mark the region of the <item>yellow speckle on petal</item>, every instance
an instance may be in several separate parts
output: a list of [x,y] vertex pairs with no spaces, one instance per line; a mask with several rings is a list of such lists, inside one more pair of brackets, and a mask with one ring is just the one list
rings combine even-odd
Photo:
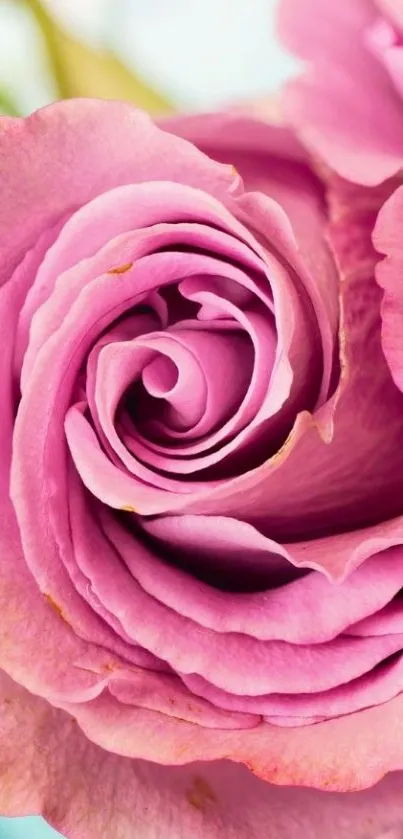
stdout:
[[134,507],[130,505],[125,505],[120,508],[123,512],[135,513],[136,511]]
[[45,599],[51,607],[56,614],[66,623],[68,623],[68,622],[65,616],[61,607],[60,606],[49,594],[45,593],[44,595]]
[[125,273],[130,270],[133,266],[134,262],[129,262],[119,266],[115,267],[108,270],[106,274],[115,275],[120,275]]
[[239,177],[239,174],[237,168],[233,165],[231,165],[231,170],[232,174],[235,178]]
[[185,795],[190,805],[202,812],[206,809],[206,807],[217,803],[217,798],[210,786],[204,778],[198,776],[194,778],[192,785]]

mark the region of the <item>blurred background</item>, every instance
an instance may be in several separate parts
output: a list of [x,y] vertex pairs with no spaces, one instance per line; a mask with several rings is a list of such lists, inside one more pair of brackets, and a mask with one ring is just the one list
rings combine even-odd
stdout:
[[126,0],[0,0],[0,106],[2,111],[24,114],[60,97],[83,95],[127,98],[154,112],[173,109],[190,110],[216,108],[231,102],[274,92],[279,84],[292,70],[292,61],[281,49],[274,35],[276,0]]
[[[57,99],[75,96],[91,96],[129,100],[153,114],[185,110],[212,110],[240,101],[274,95],[279,86],[297,70],[295,61],[282,50],[275,33],[275,13],[278,0],[0,0],[0,113],[24,115]],[[0,839],[57,839],[58,835],[39,817],[28,818],[0,819]]]

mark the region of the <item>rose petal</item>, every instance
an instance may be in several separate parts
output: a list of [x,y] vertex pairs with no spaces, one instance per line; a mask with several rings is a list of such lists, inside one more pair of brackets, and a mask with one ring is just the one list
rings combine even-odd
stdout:
[[264,121],[264,113],[262,108],[262,119],[254,119],[248,116],[230,112],[214,114],[188,115],[170,118],[160,124],[189,140],[217,160],[232,159],[242,175],[247,193],[259,192],[280,204],[288,217],[283,216],[268,202],[259,203],[255,198],[248,197],[248,213],[252,210],[253,222],[264,237],[275,244],[297,270],[314,294],[317,310],[321,308],[318,292],[323,301],[319,321],[323,330],[328,330],[324,343],[325,362],[324,391],[328,385],[329,370],[333,362],[334,341],[338,318],[338,280],[333,260],[323,234],[327,211],[324,199],[323,187],[306,164],[306,155],[289,129],[283,126],[270,125]]
[[[23,379],[31,367],[39,347],[62,321],[66,306],[74,300],[76,286],[88,282],[90,270],[96,268],[95,274],[110,271],[112,276],[120,277],[121,265],[129,270],[135,258],[153,252],[153,246],[158,247],[158,234],[162,239],[161,244],[166,246],[167,232],[173,242],[178,241],[170,229],[154,228],[161,222],[188,222],[216,225],[252,246],[252,253],[246,253],[253,265],[253,250],[258,248],[258,244],[244,226],[239,224],[223,205],[212,196],[180,184],[164,183],[160,181],[141,184],[131,184],[113,189],[99,196],[75,213],[64,227],[37,274],[24,309],[23,317],[33,322],[29,346],[24,361]],[[237,242],[225,243],[223,252],[227,255],[237,255]],[[218,252],[222,252],[222,240],[208,230]],[[53,299],[56,282],[58,286],[57,309]],[[193,228],[193,243],[198,244],[198,230]],[[52,294],[51,305],[41,308]],[[32,317],[39,307],[39,318]],[[133,231],[126,239],[121,234]],[[180,231],[180,243],[184,244]],[[241,249],[241,254],[245,255],[245,248]]]
[[281,35],[288,48],[310,62],[313,66],[301,79],[290,84],[285,96],[286,114],[308,146],[342,176],[365,185],[377,184],[396,173],[403,166],[403,125],[401,102],[391,83],[387,71],[366,46],[364,35],[376,18],[376,8],[367,0],[355,0],[346,4],[330,3],[325,0],[303,0],[297,4],[290,0],[281,0],[279,22]]
[[380,211],[374,232],[374,243],[380,253],[385,254],[387,258],[378,264],[376,270],[377,280],[384,292],[381,309],[382,321],[382,344],[394,380],[399,388],[403,390],[403,350],[401,337],[402,333],[403,313],[403,298],[400,278],[403,264],[403,252],[401,238],[401,226],[403,215],[403,188],[399,187],[384,204]]
[[403,615],[402,602],[400,597],[396,595],[396,598],[378,612],[365,618],[349,628],[349,634],[362,636],[391,634],[389,633],[400,632],[403,628]]
[[240,184],[231,166],[223,166],[204,156],[193,146],[159,130],[144,113],[125,103],[97,100],[74,99],[56,103],[36,112],[25,120],[3,117],[0,141],[0,156],[4,165],[2,184],[3,209],[0,219],[0,239],[6,244],[1,281],[7,277],[26,251],[43,231],[57,223],[61,217],[86,203],[94,197],[119,185],[163,179],[195,186],[221,198]]
[[311,726],[290,729],[264,723],[252,730],[233,732],[209,731],[184,722],[178,727],[178,722],[166,718],[163,726],[163,718],[157,713],[117,705],[105,695],[82,705],[66,706],[66,710],[74,714],[85,732],[95,742],[124,756],[145,757],[161,763],[180,764],[197,759],[208,761],[227,757],[246,764],[254,773],[268,781],[283,784],[303,784],[321,789],[352,790],[364,788],[378,781],[386,772],[400,768],[403,764],[402,743],[402,695],[382,705]]
[[[100,422],[107,437],[121,455],[123,462],[130,463],[113,427],[114,416],[120,399],[129,384],[133,383],[137,364],[143,365],[143,379],[153,363],[162,358],[171,360],[176,366],[178,377],[174,391],[165,395],[171,409],[167,425],[163,423],[168,439],[172,412],[177,424],[178,420],[194,430],[198,436],[206,435],[218,425],[223,426],[226,420],[240,404],[248,383],[245,379],[249,378],[251,353],[245,336],[238,332],[213,332],[180,328],[162,333],[151,333],[133,342],[115,343],[101,350],[98,363],[96,397]],[[181,460],[178,455],[187,453],[185,447],[178,447],[169,458],[169,446],[165,447],[166,455],[159,445],[158,450],[136,435],[131,441],[130,449],[140,460],[166,472],[191,473],[204,466],[208,457],[192,460]],[[244,365],[243,375],[238,374],[241,358]],[[141,405],[139,403],[137,419],[141,422]],[[147,434],[147,426],[139,425]]]
[[[56,690],[64,691],[77,698],[85,699],[96,694],[98,677],[72,669],[66,680],[67,670],[72,667],[76,658],[85,651],[86,645],[69,626],[67,616],[61,612],[56,602],[44,590],[42,594],[27,567],[21,546],[20,537],[9,495],[9,467],[11,455],[14,392],[13,369],[13,340],[5,343],[0,358],[0,376],[5,400],[1,414],[0,433],[0,447],[2,467],[0,475],[0,530],[1,548],[0,552],[1,646],[1,667],[12,672],[17,679],[39,694],[48,695],[50,682],[57,686]],[[31,257],[29,253],[24,263],[11,281],[0,289],[0,334],[14,334],[20,310],[30,279]],[[99,630],[98,640],[103,639],[102,626]],[[31,668],[32,661],[36,661],[36,668]],[[63,661],[59,656],[63,647]],[[35,260],[35,250],[32,255]]]
[[[99,522],[91,514],[76,479],[72,478],[69,496],[69,507],[74,555],[97,597],[119,620],[130,638],[181,673],[199,673],[217,686],[235,693],[256,695],[267,692],[287,692],[294,693],[326,690],[363,674],[401,647],[401,637],[397,635],[357,640],[342,636],[327,644],[312,646],[296,646],[278,641],[262,642],[250,637],[236,633],[215,633],[168,609],[145,592],[136,582],[136,537],[126,538],[123,530],[112,520],[107,526],[104,522],[106,539],[99,527]],[[56,539],[60,544],[62,521],[60,515]],[[138,621],[138,614],[147,613],[147,622]],[[119,562],[120,556],[126,561],[127,569]],[[126,571],[130,568],[132,577]]]
[[[348,795],[272,786],[260,781],[244,768],[227,761],[193,764],[183,767],[165,767],[108,754],[89,741],[69,716],[28,693],[2,674],[0,681],[3,774],[0,786],[0,810],[7,816],[42,814],[54,827],[73,839],[130,839],[134,830],[138,839],[153,839],[156,829],[164,839],[218,839],[225,832],[237,839],[263,836],[272,839],[361,839],[363,828],[370,839],[396,839],[403,823],[402,800],[402,779],[399,773],[390,776],[371,790]],[[80,792],[77,796],[77,778],[80,783]]]
[[[230,594],[206,585],[157,558],[147,547],[142,547],[136,554],[133,572],[140,583],[150,594],[176,611],[218,632],[238,632],[262,639],[279,639],[297,643],[317,643],[329,640],[347,629],[350,634],[353,630],[352,624],[376,613],[397,594],[401,586],[403,566],[403,549],[398,547],[371,557],[338,586],[319,573],[313,573],[273,589],[249,594]],[[195,566],[209,567],[212,581],[222,566],[226,566],[228,578],[238,575],[240,566],[246,574],[267,582],[267,590],[276,573],[286,575],[285,565],[293,562],[293,545],[281,546],[263,536],[252,526],[238,520],[212,516],[184,516],[161,517],[142,521],[142,528],[158,541],[154,548],[160,547],[162,558],[167,547],[177,562],[182,555],[185,569],[192,571]],[[128,556],[130,534],[126,538]]]
[[257,697],[249,696],[239,696],[220,690],[201,677],[193,674],[182,677],[184,683],[192,693],[210,702],[216,707],[236,713],[261,714],[266,721],[279,725],[301,725],[332,718],[384,703],[397,696],[403,689],[403,657],[400,655],[384,663],[380,666],[347,684],[342,684],[330,690],[312,694],[302,693],[298,695],[280,694],[270,694]]
[[394,1],[396,0],[375,0],[376,7],[390,20],[403,32],[403,12],[401,6]]
[[[254,522],[270,536],[279,539],[280,515],[289,538],[296,520],[309,522],[311,531],[319,538],[318,523],[328,521],[334,503],[328,495],[338,486],[338,499],[348,499],[342,484],[351,491],[353,471],[358,480],[355,484],[356,502],[363,489],[367,500],[364,504],[352,502],[350,521],[342,527],[346,532],[315,539],[293,546],[293,559],[298,565],[297,553],[303,552],[308,564],[316,562],[334,579],[340,579],[360,562],[376,551],[401,542],[403,532],[401,518],[390,518],[400,513],[400,490],[396,486],[395,507],[384,487],[390,488],[394,479],[400,480],[400,471],[396,469],[396,453],[402,451],[402,434],[400,397],[390,378],[380,344],[379,295],[373,276],[377,256],[372,247],[370,238],[378,209],[391,189],[390,183],[367,192],[334,176],[331,182],[331,238],[340,266],[342,279],[341,294],[342,318],[341,344],[342,354],[341,361],[342,377],[334,400],[311,418],[306,415],[300,416],[285,446],[262,470],[257,469],[234,481],[223,500],[220,488],[213,490],[207,502],[212,506],[186,505],[186,511],[194,513],[236,515],[238,492],[243,482],[242,518]],[[304,487],[303,505],[307,504],[310,491],[314,491],[311,514],[299,506],[294,493],[297,486]],[[369,527],[356,530],[360,514],[369,502],[373,504]],[[367,470],[371,471],[385,444],[390,447],[388,455],[385,450],[366,488],[359,485]],[[341,530],[344,515],[340,507],[333,521],[333,529]],[[284,521],[284,509],[292,510],[293,520]],[[287,486],[287,502],[276,509]],[[370,502],[370,495],[377,485],[378,500]],[[312,466],[317,456],[321,460],[317,474]],[[248,496],[253,490],[253,507],[248,508]],[[263,513],[265,503],[270,511],[270,518]],[[379,516],[380,524],[373,524],[374,518]],[[327,468],[333,477],[326,480]],[[262,504],[259,520],[260,497]],[[323,477],[326,481],[319,489]],[[383,432],[387,425],[388,435]]]

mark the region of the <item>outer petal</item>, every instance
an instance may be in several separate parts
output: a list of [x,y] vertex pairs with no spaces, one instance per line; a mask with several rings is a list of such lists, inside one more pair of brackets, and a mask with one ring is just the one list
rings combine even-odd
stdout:
[[0,673],[0,691],[2,755],[0,787],[0,812],[9,816],[40,813],[56,828],[72,839],[152,839],[156,836],[166,839],[219,839],[223,836],[235,839],[360,839],[398,839],[403,825],[403,773],[391,775],[370,791],[340,794],[288,787],[274,787],[256,778],[246,769],[227,761],[194,763],[184,767],[166,767],[105,753],[86,739],[71,717],[26,692],[4,675]]
[[375,783],[390,771],[403,769],[403,695],[399,696],[382,705],[306,727],[286,728],[264,723],[252,729],[239,731],[216,729],[202,729],[188,722],[168,718],[156,712],[122,705],[106,694],[84,704],[63,704],[63,708],[73,714],[89,738],[108,750],[129,757],[143,758],[164,764],[179,765],[197,760],[214,760],[226,758],[243,763],[262,779],[281,785],[294,784],[319,788],[346,791],[365,788]]
[[[98,679],[88,673],[74,669],[73,664],[77,657],[85,653],[87,646],[60,617],[54,603],[41,594],[26,565],[21,546],[18,528],[9,495],[9,476],[13,420],[13,342],[11,338],[4,343],[0,357],[0,378],[4,403],[0,415],[0,547],[0,633],[1,667],[12,672],[17,679],[26,677],[29,689],[41,691],[46,695],[49,680],[54,679],[60,690],[66,687],[66,674],[69,667],[73,667],[73,694],[76,698],[93,695],[93,688]],[[13,336],[21,305],[30,281],[31,269],[36,262],[37,254],[35,249],[29,253],[11,282],[0,288],[0,334]],[[34,674],[29,664],[34,659],[38,663]],[[63,661],[59,650],[63,648]],[[41,656],[36,655],[40,648]]]
[[26,119],[1,118],[0,157],[2,161],[2,200],[0,212],[0,239],[2,246],[1,284],[25,252],[41,233],[69,211],[75,210],[96,196],[116,186],[153,180],[170,180],[200,188],[220,198],[239,184],[239,178],[229,165],[223,166],[207,158],[190,145],[159,130],[145,114],[122,102],[81,99],[61,102],[42,109]]
[[403,32],[403,8],[401,4],[395,0],[374,0],[377,7],[391,22]]
[[323,187],[308,165],[306,154],[291,131],[282,124],[271,124],[265,120],[265,106],[255,108],[261,111],[261,118],[230,112],[182,116],[171,118],[162,122],[163,127],[190,141],[218,161],[231,161],[239,172],[245,185],[246,192],[259,191],[278,202],[286,212],[292,226],[299,250],[319,286],[326,285],[327,291],[328,317],[334,330],[337,319],[337,281],[333,261],[324,237],[324,227],[326,223],[326,211]]
[[279,25],[282,38],[290,49],[312,64],[311,70],[299,80],[288,85],[285,97],[285,112],[306,144],[341,175],[364,185],[376,185],[395,173],[403,166],[403,120],[402,103],[385,69],[367,45],[365,35],[375,20],[377,12],[371,0],[351,0],[339,3],[326,0],[282,0],[280,7]]

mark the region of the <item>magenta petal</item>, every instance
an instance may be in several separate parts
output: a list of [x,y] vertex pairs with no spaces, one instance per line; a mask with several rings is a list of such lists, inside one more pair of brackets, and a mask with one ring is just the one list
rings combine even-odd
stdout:
[[399,94],[403,98],[403,47],[399,45],[400,46],[392,47],[385,52],[384,57],[385,64],[392,80]]
[[403,614],[401,597],[399,595],[382,609],[355,624],[349,628],[349,633],[356,636],[364,637],[370,635],[383,635],[393,633],[400,633],[403,628]]

